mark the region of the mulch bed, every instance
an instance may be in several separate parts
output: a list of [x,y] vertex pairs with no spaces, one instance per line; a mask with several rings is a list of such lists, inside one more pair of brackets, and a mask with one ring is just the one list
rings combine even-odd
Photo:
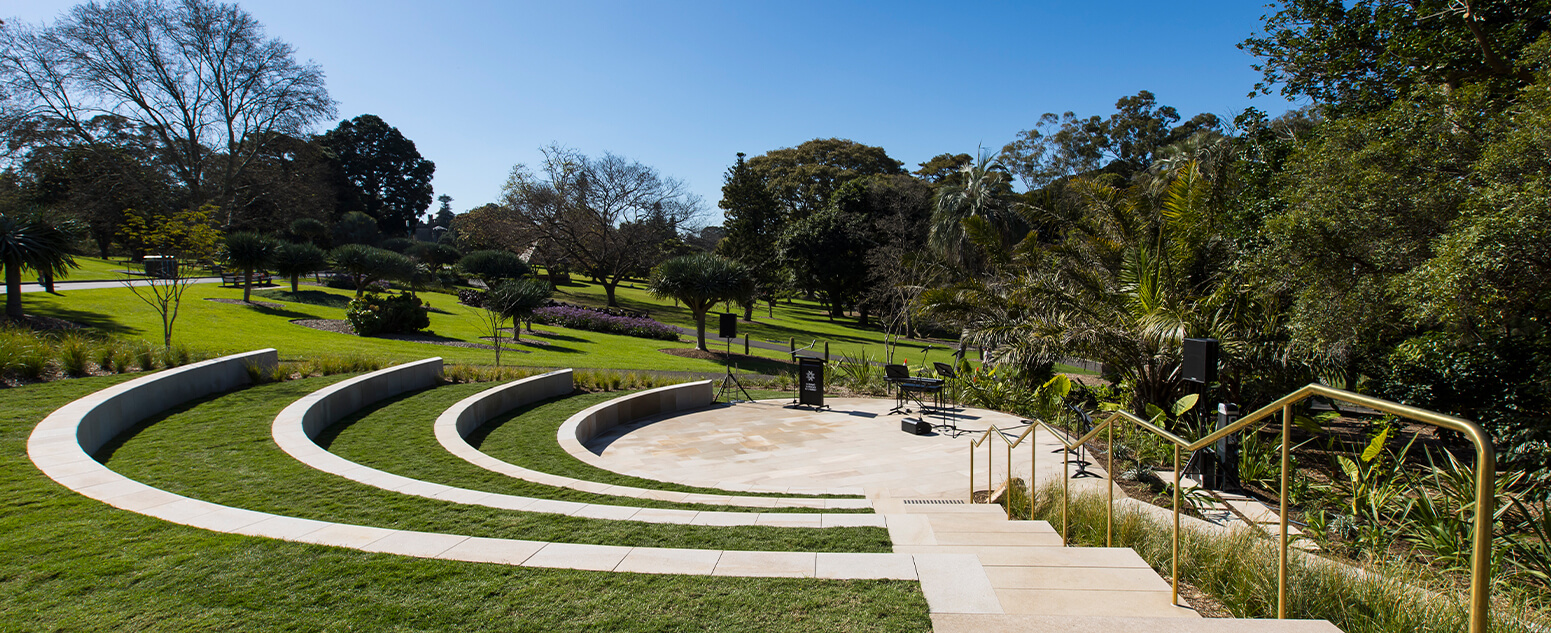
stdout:
[[[495,350],[494,345],[456,340],[432,334],[383,334],[370,338],[376,338],[423,343],[446,346],[478,349]],[[291,323],[317,330],[354,336],[357,334],[348,320],[314,319],[295,319]],[[502,351],[521,353],[530,353],[526,350],[512,348],[503,345]]]
[[8,320],[0,316],[0,325],[24,326],[35,331],[77,330],[86,329],[86,325],[63,319],[38,315],[25,315],[20,319],[12,319]]
[[258,301],[251,301],[245,302],[241,300],[226,298],[205,298],[205,300],[210,301],[227,304],[248,306],[251,307],[261,307],[274,310],[280,310],[285,308],[284,304],[268,302]]
[[702,351],[695,348],[668,348],[657,350],[660,352],[680,357],[722,362],[745,363],[776,363],[784,365],[790,365],[790,363],[774,359],[736,353],[729,354],[724,352],[712,352]]

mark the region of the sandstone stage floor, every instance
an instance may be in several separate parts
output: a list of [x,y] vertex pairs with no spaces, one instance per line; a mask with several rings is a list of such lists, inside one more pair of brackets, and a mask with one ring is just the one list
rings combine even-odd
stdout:
[[[986,410],[960,409],[949,417],[960,429],[976,431],[955,437],[947,430],[920,437],[901,431],[902,414],[889,414],[893,399],[833,398],[826,401],[833,408],[822,412],[786,407],[787,400],[717,405],[697,411],[650,418],[617,428],[589,443],[586,448],[601,456],[603,468],[635,476],[690,485],[742,491],[795,493],[864,493],[871,497],[963,499],[970,492],[970,440],[994,424],[1012,440],[1028,428],[1016,417]],[[1061,478],[1062,460],[1057,441],[1043,430],[1036,431],[1033,451],[1040,481]],[[1007,473],[1007,445],[992,438],[992,483],[999,485]],[[1031,450],[1027,441],[1012,452],[1013,476],[1028,476]],[[986,447],[975,450],[975,489],[986,489]],[[1074,488],[1098,484],[1103,479],[1075,479]],[[936,415],[928,417],[934,424],[944,421]],[[1102,476],[1099,463],[1089,469]]]

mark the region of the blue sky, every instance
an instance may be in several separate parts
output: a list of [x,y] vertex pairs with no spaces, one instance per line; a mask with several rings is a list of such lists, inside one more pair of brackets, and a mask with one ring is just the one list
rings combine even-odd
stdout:
[[[1236,43],[1258,30],[1265,7],[1251,0],[933,3],[921,2],[463,2],[251,0],[239,3],[303,58],[321,63],[341,119],[372,112],[398,128],[437,166],[434,185],[460,212],[495,199],[513,163],[537,161],[539,147],[554,141],[593,155],[608,151],[646,163],[685,182],[702,198],[714,224],[723,174],[739,151],[755,155],[815,138],[840,137],[883,147],[909,169],[939,153],[973,153],[978,145],[997,150],[1046,111],[1108,115],[1117,98],[1147,89],[1186,118],[1203,111],[1229,117],[1250,104],[1277,115],[1291,105],[1275,96],[1247,98],[1258,76]],[[35,0],[0,11],[28,22],[50,21],[74,1]]]

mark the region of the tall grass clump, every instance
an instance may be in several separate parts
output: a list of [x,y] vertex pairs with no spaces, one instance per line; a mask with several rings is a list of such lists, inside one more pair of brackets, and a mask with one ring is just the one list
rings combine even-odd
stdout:
[[[1289,618],[1327,620],[1348,633],[1456,632],[1467,629],[1466,593],[1463,588],[1431,570],[1403,562],[1381,561],[1362,570],[1296,550],[1289,553]],[[1278,552],[1276,542],[1254,528],[1186,527],[1181,528],[1180,574],[1182,579],[1221,602],[1237,618],[1276,618]],[[1148,511],[1132,500],[1120,500],[1114,508],[1114,545],[1133,549],[1167,580],[1171,572],[1172,520],[1165,511]],[[1091,490],[1073,494],[1068,505],[1069,543],[1081,546],[1105,546],[1105,493]],[[1060,530],[1062,518],[1062,486],[1057,482],[1039,487],[1030,511],[1026,484],[1015,479],[1007,497],[1014,517],[1044,520]],[[1493,631],[1501,633],[1543,631],[1550,623],[1520,595],[1498,593],[1493,604]]]
[[48,369],[52,355],[52,351],[39,336],[30,330],[19,328],[8,327],[0,330],[0,376],[25,380],[39,380]]
[[298,372],[305,376],[317,375],[321,376],[374,371],[384,368],[384,363],[380,359],[362,356],[335,356],[331,355],[315,357],[307,359],[303,367],[306,371]]
[[529,377],[543,372],[539,370],[511,367],[476,366],[472,365],[446,365],[443,369],[442,379],[444,383],[454,384],[484,382],[507,382]]
[[75,333],[69,333],[60,337],[57,342],[57,352],[60,368],[68,377],[81,377],[90,374],[93,352],[97,344],[88,337]]
[[128,346],[132,352],[135,366],[142,371],[150,371],[156,369],[160,349],[163,349],[159,346],[156,346],[146,341],[141,340],[132,343]]

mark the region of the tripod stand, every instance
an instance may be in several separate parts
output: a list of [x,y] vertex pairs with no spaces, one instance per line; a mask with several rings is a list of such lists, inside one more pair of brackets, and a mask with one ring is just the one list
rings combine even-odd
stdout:
[[745,401],[751,402],[754,400],[749,394],[733,372],[734,367],[730,361],[731,353],[731,338],[727,337],[726,342],[728,363],[726,367],[727,372],[725,377],[723,378],[712,401],[720,400],[723,393],[727,391],[730,386],[736,386],[739,391],[745,396]]

